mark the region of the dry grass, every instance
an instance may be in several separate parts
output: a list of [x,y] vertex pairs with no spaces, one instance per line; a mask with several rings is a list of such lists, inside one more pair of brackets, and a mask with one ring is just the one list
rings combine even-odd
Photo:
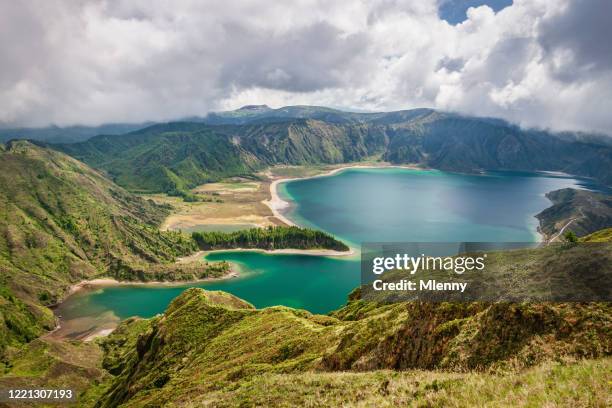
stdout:
[[402,372],[384,371],[357,373],[314,373],[261,375],[241,383],[239,387],[231,387],[204,395],[194,396],[183,406],[194,407],[206,406],[217,407],[242,406],[290,407],[300,406],[307,407],[335,406],[340,407],[394,407],[398,406],[433,407],[603,407],[611,405],[610,381],[612,377],[612,358],[598,360],[588,360],[567,364],[552,362],[521,372],[502,375],[479,373],[457,373],[415,370]]
[[274,218],[270,209],[261,202],[269,197],[269,181],[261,181],[242,180],[236,181],[208,184],[195,188],[192,192],[211,201],[197,202],[185,202],[179,197],[173,197],[162,194],[150,195],[145,196],[152,199],[158,203],[171,204],[174,209],[171,215],[163,223],[161,229],[166,230],[190,229],[201,225],[248,226],[257,226],[282,225],[279,221]]
[[[206,200],[202,202],[186,202],[180,197],[174,197],[163,194],[147,194],[142,197],[152,199],[158,203],[171,205],[174,209],[171,214],[162,225],[161,230],[190,230],[199,226],[234,226],[245,228],[257,226],[262,227],[273,225],[284,225],[284,223],[273,216],[272,212],[262,201],[270,199],[270,184],[273,180],[281,178],[298,178],[316,176],[347,165],[348,164],[295,166],[281,165],[271,167],[265,171],[257,174],[260,180],[255,180],[235,177],[218,182],[201,185],[190,191],[196,195]],[[379,166],[383,167],[389,164],[381,162],[377,157],[353,164]]]

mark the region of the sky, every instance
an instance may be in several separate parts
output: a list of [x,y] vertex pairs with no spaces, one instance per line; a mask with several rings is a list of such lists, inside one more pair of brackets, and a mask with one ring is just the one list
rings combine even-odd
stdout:
[[237,108],[249,104],[266,104],[272,107],[300,104],[318,105],[363,111],[383,111],[427,107],[473,115],[499,117],[526,127],[590,131],[612,134],[612,35],[612,0],[396,0],[346,1],[308,0],[279,1],[237,0],[224,2],[201,0],[72,0],[0,0],[0,124],[5,126],[90,125],[113,122],[161,121]]

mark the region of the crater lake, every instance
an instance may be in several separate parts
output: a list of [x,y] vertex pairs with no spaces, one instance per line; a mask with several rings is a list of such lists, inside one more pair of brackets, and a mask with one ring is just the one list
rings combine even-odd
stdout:
[[345,304],[349,293],[358,286],[360,277],[359,249],[361,242],[446,242],[463,241],[524,242],[539,241],[536,214],[551,205],[544,193],[565,187],[590,188],[587,182],[570,177],[555,175],[512,172],[494,172],[477,175],[456,174],[434,170],[419,170],[396,168],[365,169],[349,168],[330,176],[294,180],[279,184],[278,194],[291,204],[284,215],[298,225],[323,230],[344,241],[356,251],[352,256],[333,257],[237,251],[212,252],[205,257],[209,261],[228,260],[239,270],[241,276],[227,280],[176,285],[120,285],[100,287],[93,291],[78,291],[59,306],[57,312],[63,320],[77,322],[80,331],[93,324],[98,327],[132,316],[149,317],[164,311],[170,301],[188,287],[196,286],[211,290],[224,290],[248,301],[259,308],[276,305],[284,305],[308,310],[314,313],[326,313]]

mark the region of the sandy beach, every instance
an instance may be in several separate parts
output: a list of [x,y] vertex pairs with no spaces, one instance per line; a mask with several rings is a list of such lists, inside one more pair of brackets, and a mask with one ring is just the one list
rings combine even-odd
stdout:
[[249,252],[256,252],[270,254],[295,254],[300,255],[323,256],[332,256],[336,257],[352,255],[356,253],[352,247],[349,251],[340,251],[325,249],[297,249],[287,248],[283,249],[267,250],[255,248],[238,248],[234,249],[225,249],[202,252],[203,256],[208,253],[216,253],[240,251]]
[[286,178],[274,180],[270,185],[270,191],[271,199],[262,201],[262,203],[269,207],[275,217],[284,223],[289,226],[298,226],[296,224],[284,216],[280,211],[287,209],[290,205],[290,203],[281,199],[278,193],[277,188],[278,184],[292,180],[297,180],[297,178]]

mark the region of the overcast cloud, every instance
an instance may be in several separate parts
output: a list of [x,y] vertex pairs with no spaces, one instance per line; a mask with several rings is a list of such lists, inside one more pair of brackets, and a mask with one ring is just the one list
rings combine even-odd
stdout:
[[593,130],[612,134],[612,26],[608,20],[612,13],[611,0],[515,0],[513,5],[496,13],[486,5],[469,9],[467,21],[454,26],[439,18],[437,0],[393,0],[332,2],[324,0],[272,1],[176,1],[154,0],[110,1],[22,1],[0,0],[0,122],[15,126],[65,125],[164,120],[263,103],[276,107],[292,104],[310,104],[375,111],[430,107],[478,115],[502,117],[522,125],[572,130]]

